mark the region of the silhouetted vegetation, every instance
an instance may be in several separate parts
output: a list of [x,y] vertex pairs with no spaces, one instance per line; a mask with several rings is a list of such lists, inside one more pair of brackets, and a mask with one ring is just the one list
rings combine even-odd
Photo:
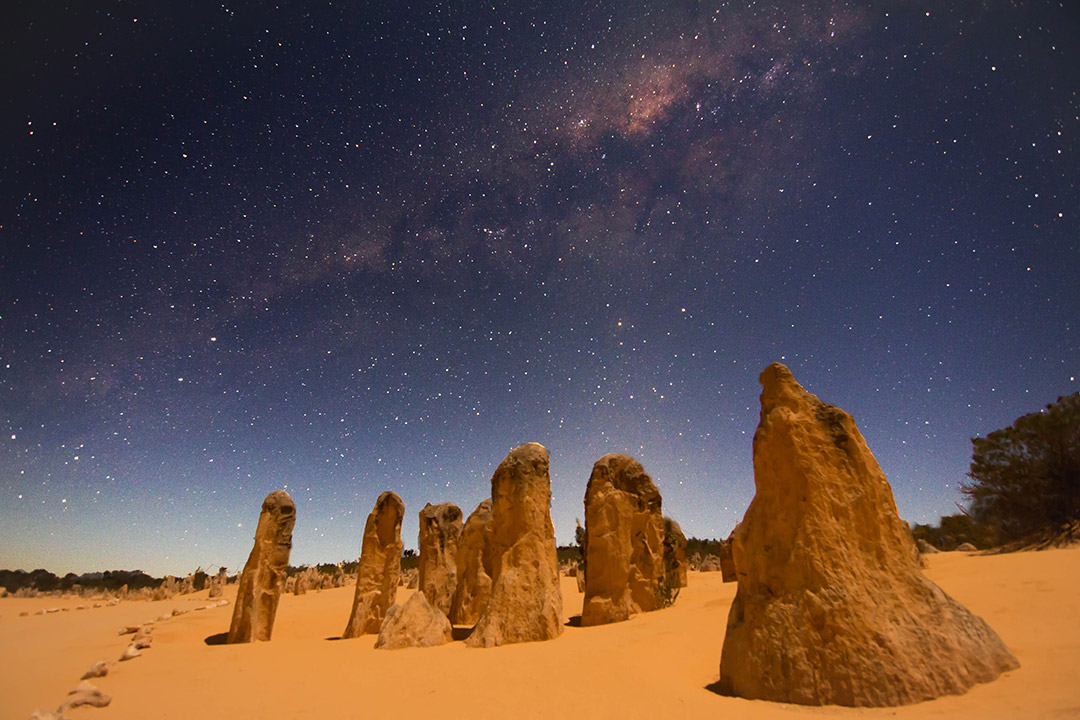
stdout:
[[686,554],[687,558],[697,555],[703,558],[709,555],[719,556],[724,541],[712,539],[701,539],[694,537],[687,539]]
[[926,524],[915,524],[912,529],[912,535],[917,540],[922,540],[940,550],[951,551],[965,542],[970,543],[980,550],[997,546],[1000,542],[999,530],[994,526],[979,524],[966,514],[959,513],[941,517],[937,526]]
[[560,564],[576,564],[581,562],[582,556],[580,548],[574,544],[569,546],[557,546],[557,559]]
[[76,585],[89,589],[114,591],[126,584],[131,591],[145,587],[155,588],[162,584],[163,579],[153,578],[140,570],[132,571],[117,570],[77,575],[71,572],[61,578],[44,569],[37,569],[29,573],[22,570],[0,570],[0,586],[13,593],[24,588],[47,592],[58,590],[64,591],[72,589]]
[[405,549],[402,555],[401,566],[401,570],[418,569],[419,565],[419,557],[417,551],[413,549]]
[[1080,392],[1060,398],[1044,410],[1019,417],[1011,426],[992,432],[984,438],[972,438],[973,453],[968,482],[962,485],[961,490],[970,500],[969,512],[974,521],[999,528],[1003,539],[1012,540],[1061,527],[1080,518]]

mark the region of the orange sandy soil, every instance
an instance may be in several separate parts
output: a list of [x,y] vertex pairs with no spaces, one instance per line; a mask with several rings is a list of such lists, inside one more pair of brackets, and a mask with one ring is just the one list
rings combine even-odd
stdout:
[[[996,556],[930,555],[927,574],[947,592],[990,623],[1021,662],[1020,668],[964,694],[898,708],[864,709],[795,706],[721,696],[708,689],[716,681],[726,619],[736,584],[723,584],[719,573],[693,574],[672,608],[602,627],[568,627],[557,640],[472,650],[459,641],[433,649],[374,650],[374,636],[338,641],[351,605],[351,587],[282,598],[272,642],[246,645],[207,645],[206,639],[227,630],[233,605],[190,613],[154,625],[155,644],[136,659],[112,667],[108,676],[91,681],[114,698],[108,709],[78,708],[68,712],[72,720],[116,720],[156,718],[215,718],[244,719],[358,717],[579,718],[803,718],[808,717],[1059,718],[1080,716],[1080,547]],[[151,621],[175,608],[194,608],[208,603],[206,591],[161,602],[124,602],[117,606],[75,610],[85,599],[0,599],[0,718],[25,720],[35,708],[56,709],[87,668],[97,660],[116,661],[129,639],[116,635],[119,626]],[[582,598],[572,578],[562,579],[566,620],[580,611]],[[46,607],[71,608],[55,614],[19,616]],[[397,599],[402,602],[412,591],[400,590]]]

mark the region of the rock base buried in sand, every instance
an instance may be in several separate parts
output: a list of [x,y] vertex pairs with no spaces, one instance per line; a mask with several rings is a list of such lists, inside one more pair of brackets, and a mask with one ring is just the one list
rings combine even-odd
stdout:
[[850,415],[803,390],[785,366],[774,363],[762,373],[761,419],[752,444],[756,494],[732,540],[738,587],[729,615],[720,668],[720,690],[742,697],[812,705],[895,706],[960,693],[1019,665],[992,629],[928,580],[919,569],[916,549],[907,525],[899,518],[890,487]]
[[429,647],[444,644],[452,640],[452,627],[448,619],[441,611],[430,604],[423,592],[416,591],[404,604],[393,605],[387,612],[374,647],[381,649],[399,649],[409,647]]

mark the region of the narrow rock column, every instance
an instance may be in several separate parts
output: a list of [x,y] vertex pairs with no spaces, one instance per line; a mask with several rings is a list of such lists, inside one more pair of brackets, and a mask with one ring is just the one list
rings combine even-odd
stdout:
[[434,505],[428,503],[419,514],[419,587],[431,605],[445,615],[449,614],[458,579],[456,564],[459,537],[462,531],[462,512],[456,505],[449,503]]
[[528,443],[512,450],[496,470],[492,478],[492,524],[493,550],[498,559],[494,569],[492,593],[484,612],[465,644],[474,647],[488,647],[513,643],[553,639],[562,633],[562,604],[554,532],[550,514],[550,489],[548,450],[536,443]]
[[291,538],[296,516],[296,507],[287,492],[280,490],[270,493],[264,500],[255,534],[255,542],[241,576],[227,642],[236,643],[270,640],[279,600],[285,581],[285,575],[291,549]]
[[654,610],[661,606],[660,585],[665,576],[662,500],[658,489],[639,463],[627,455],[607,454],[594,464],[585,495],[585,595],[581,620],[583,626],[621,621],[636,613]]
[[686,554],[687,540],[679,524],[669,517],[663,517],[664,535],[664,549],[665,583],[669,589],[686,587],[688,583],[688,578]]
[[490,596],[496,558],[493,551],[491,530],[492,516],[492,503],[490,498],[481,502],[466,521],[460,537],[456,562],[458,581],[451,607],[449,618],[455,625],[474,625],[482,614]]
[[366,521],[357,573],[357,581],[353,604],[342,638],[353,638],[365,634],[378,634],[387,610],[394,603],[401,570],[400,561],[404,546],[400,535],[402,519],[404,514],[404,503],[397,494],[388,491],[381,494]]

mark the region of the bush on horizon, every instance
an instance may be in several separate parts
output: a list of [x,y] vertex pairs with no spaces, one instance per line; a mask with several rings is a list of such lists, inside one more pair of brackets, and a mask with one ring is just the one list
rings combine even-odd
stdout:
[[916,524],[911,528],[914,540],[923,540],[939,550],[952,551],[965,542],[970,543],[980,550],[991,548],[1000,544],[1000,533],[996,526],[977,523],[969,515],[959,513],[940,517],[938,525]]

